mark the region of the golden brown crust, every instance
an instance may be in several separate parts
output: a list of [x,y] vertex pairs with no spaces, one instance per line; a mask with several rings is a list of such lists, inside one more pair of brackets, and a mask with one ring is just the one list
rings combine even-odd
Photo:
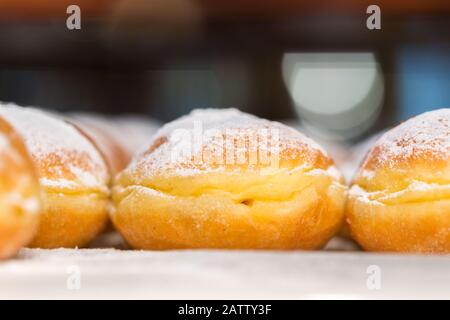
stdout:
[[16,253],[18,249],[30,242],[37,230],[39,218],[40,201],[39,196],[39,186],[36,174],[30,158],[20,138],[15,130],[6,122],[0,118],[0,225],[0,259],[8,257]]
[[365,250],[374,251],[423,253],[437,253],[441,254],[450,253],[450,199],[430,201],[404,203],[393,205],[386,205],[375,202],[368,202],[351,195],[348,201],[346,213],[349,226],[353,237]]
[[[111,215],[115,226],[133,247],[145,249],[205,248],[254,249],[316,249],[325,244],[341,225],[346,192],[340,175],[333,166],[333,162],[319,146],[299,133],[280,124],[260,119],[231,110],[196,112],[162,128],[147,149],[132,162],[116,179],[113,194],[116,211]],[[199,119],[207,129],[220,130],[234,129],[226,133],[216,131],[215,139],[206,138],[195,153],[173,157],[173,150],[178,146],[175,135],[186,137],[189,133],[187,129]],[[241,140],[240,132],[248,132],[249,128],[253,130],[256,141],[277,135],[276,144],[265,148],[267,152],[262,159],[261,153],[247,137]],[[256,162],[250,161],[255,154]],[[227,152],[233,156],[227,158]]]
[[43,196],[43,209],[39,225],[39,231],[31,243],[29,247],[40,248],[58,248],[62,247],[66,248],[83,247],[87,245],[91,240],[103,230],[108,220],[108,213],[110,204],[107,198],[93,194],[74,194],[52,193],[45,193]]
[[346,211],[348,224],[355,239],[367,250],[382,251],[450,253],[450,109],[442,109],[423,114],[407,121],[385,133],[374,146],[367,156],[356,176],[349,192],[349,197]]

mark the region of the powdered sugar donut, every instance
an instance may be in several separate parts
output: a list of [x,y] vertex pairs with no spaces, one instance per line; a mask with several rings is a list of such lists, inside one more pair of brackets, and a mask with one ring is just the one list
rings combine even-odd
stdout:
[[8,257],[16,253],[18,249],[30,242],[36,233],[39,221],[39,213],[41,205],[39,195],[40,195],[38,179],[30,158],[17,132],[6,122],[0,118],[0,259]]
[[60,119],[38,110],[30,108],[24,108],[13,105],[0,105],[0,116],[7,120],[20,134],[37,170],[42,193],[43,208],[38,232],[30,246],[35,247],[50,248],[84,246],[97,234],[101,231],[108,218],[109,196],[109,174],[105,163],[101,155],[88,139],[83,136],[76,128]]
[[210,248],[249,249],[310,249],[321,248],[335,233],[342,223],[346,189],[341,176],[326,153],[314,142],[293,129],[279,123],[264,120],[232,109],[218,110],[197,110],[162,127],[147,146],[117,178],[113,190],[113,198],[116,208],[112,216],[113,223],[132,247],[143,249]]
[[347,210],[347,219],[352,235],[361,246],[368,250],[377,251],[422,252],[450,253],[450,109],[440,109],[417,116],[386,132],[375,144],[362,164],[354,180],[349,195]]

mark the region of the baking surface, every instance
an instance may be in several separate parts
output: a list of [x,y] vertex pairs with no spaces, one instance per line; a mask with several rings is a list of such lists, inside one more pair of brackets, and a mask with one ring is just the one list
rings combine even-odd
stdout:
[[[108,249],[58,249],[54,250],[32,249],[23,249],[16,258],[0,263],[0,299],[13,298],[63,299],[104,298],[194,299],[322,299],[336,298],[341,299],[363,298],[450,299],[450,256],[410,256],[375,254],[351,251],[282,252],[228,251],[139,251]],[[372,265],[378,266],[381,273],[381,289],[371,291],[366,285],[369,275],[366,269]],[[70,285],[74,270],[80,274],[80,289]]]

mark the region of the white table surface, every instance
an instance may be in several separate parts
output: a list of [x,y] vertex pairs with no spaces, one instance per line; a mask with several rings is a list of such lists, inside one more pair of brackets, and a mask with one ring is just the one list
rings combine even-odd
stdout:
[[[108,249],[57,249],[53,250],[23,249],[16,258],[0,263],[0,299],[16,298],[61,299],[119,298],[178,299],[329,299],[337,298],[346,299],[422,298],[427,299],[450,299],[450,256],[431,256],[376,254],[357,251],[274,252],[264,251],[210,251],[206,250],[186,251],[139,251]],[[381,289],[368,289],[366,284],[368,277],[367,268],[372,265],[379,267]],[[74,270],[80,274],[80,288],[67,287]]]

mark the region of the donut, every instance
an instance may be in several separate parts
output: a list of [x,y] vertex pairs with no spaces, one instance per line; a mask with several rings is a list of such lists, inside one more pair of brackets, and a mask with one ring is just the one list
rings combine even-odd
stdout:
[[113,200],[115,207],[111,216],[114,225],[131,247],[139,249],[184,249],[207,248],[230,249],[315,249],[323,247],[340,227],[344,217],[346,190],[343,179],[330,158],[320,146],[299,132],[282,124],[258,118],[234,109],[206,109],[197,110],[162,127],[149,142],[142,152],[116,177],[113,188]]
[[32,239],[36,233],[39,222],[39,214],[41,205],[39,183],[31,160],[17,132],[6,122],[0,118],[0,259],[4,259],[13,255],[22,247],[28,244]]
[[367,251],[378,251],[422,253],[450,253],[450,109],[442,109],[428,112],[410,119],[383,134],[370,150],[359,169],[350,188],[346,212],[346,218],[352,237]]
[[36,168],[41,189],[42,207],[38,232],[29,246],[33,247],[46,248],[71,247],[84,246],[101,231],[108,219],[108,210],[110,206],[108,182],[110,178],[107,167],[100,153],[90,141],[73,126],[57,117],[32,108],[25,108],[10,104],[0,106],[0,116],[7,120],[21,136]]

